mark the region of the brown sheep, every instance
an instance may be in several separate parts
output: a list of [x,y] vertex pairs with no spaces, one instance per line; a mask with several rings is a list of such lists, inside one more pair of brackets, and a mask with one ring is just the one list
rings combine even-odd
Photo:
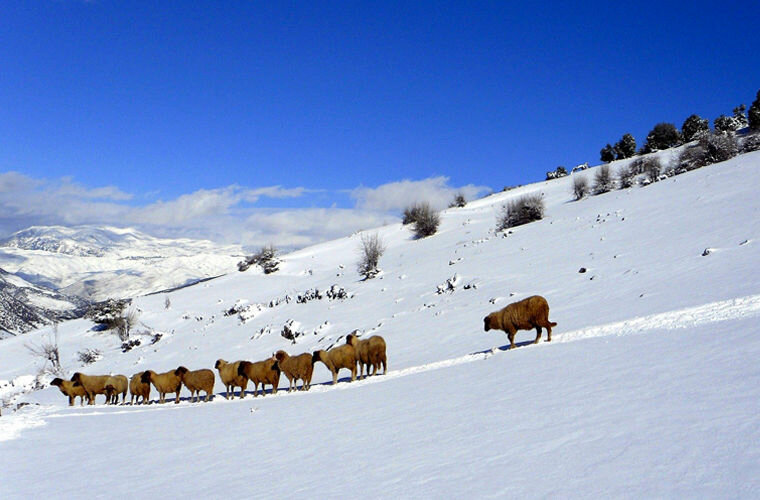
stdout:
[[366,370],[364,377],[372,370],[371,375],[375,375],[382,363],[383,369],[383,374],[387,373],[386,343],[383,337],[375,335],[361,341],[356,334],[352,333],[347,336],[346,343],[354,346],[357,354],[358,370],[359,378],[363,378],[362,373]]
[[202,369],[193,371],[189,371],[186,367],[180,366],[174,371],[175,375],[179,376],[182,382],[191,393],[191,403],[200,399],[200,391],[206,391],[205,401],[208,402],[211,394],[213,393],[215,380],[215,376],[212,370],[208,369]]
[[84,404],[84,400],[87,394],[82,385],[79,385],[69,380],[64,380],[60,378],[56,378],[52,380],[51,385],[57,386],[62,393],[69,398],[69,406],[74,406],[75,397],[80,397],[80,406]]
[[226,399],[230,399],[231,391],[234,398],[234,387],[241,387],[240,396],[241,399],[245,397],[245,392],[248,382],[248,377],[238,374],[239,365],[243,361],[237,361],[233,363],[229,363],[222,359],[216,361],[215,367],[219,372],[220,378],[226,389]]
[[141,396],[142,398],[142,404],[148,404],[150,396],[150,390],[151,386],[150,382],[144,383],[142,382],[141,378],[144,372],[139,372],[131,377],[129,387],[131,398],[131,404],[135,405]]
[[146,370],[141,377],[141,383],[152,383],[159,393],[159,403],[165,403],[165,395],[168,393],[175,393],[175,404],[179,404],[182,384],[180,377],[175,374],[174,370],[159,374],[151,370]]
[[105,386],[106,402],[108,404],[118,404],[119,394],[122,394],[122,403],[126,403],[126,396],[128,388],[128,381],[125,375],[115,375],[110,377]]
[[540,341],[543,326],[547,329],[547,342],[550,342],[552,329],[558,323],[549,321],[549,305],[544,297],[536,295],[508,305],[499,311],[493,312],[484,318],[484,330],[496,329],[506,331],[510,342],[510,349],[515,348],[514,338],[517,330],[530,330],[535,328],[537,333],[534,344]]
[[351,381],[356,380],[356,370],[357,361],[356,352],[353,346],[349,344],[345,344],[338,347],[334,347],[328,351],[320,350],[314,352],[312,357],[313,363],[320,361],[330,370],[333,376],[333,384],[337,383],[338,374],[339,370],[343,368],[351,370]]
[[301,390],[309,390],[313,371],[312,353],[304,353],[297,356],[291,356],[282,350],[278,350],[275,355],[279,368],[289,380],[289,387],[288,392],[296,388],[298,379],[302,380]]
[[262,395],[265,395],[265,384],[272,384],[272,394],[276,393],[279,382],[280,374],[280,369],[274,356],[265,360],[253,363],[246,361],[240,362],[238,369],[238,375],[246,377],[252,381],[253,385],[253,393],[256,398],[258,385],[261,384]]
[[[71,380],[76,385],[82,386],[87,396],[89,405],[95,404],[95,396],[98,394],[106,394],[106,390],[105,387],[110,377],[109,375],[99,375],[95,376],[87,375],[77,372],[72,376]],[[106,404],[108,401],[108,396],[106,396]]]

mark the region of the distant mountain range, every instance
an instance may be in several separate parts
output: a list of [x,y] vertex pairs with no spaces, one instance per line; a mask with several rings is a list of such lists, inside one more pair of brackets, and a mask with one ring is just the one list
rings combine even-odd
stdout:
[[133,297],[188,285],[204,279],[236,271],[236,265],[244,255],[243,247],[219,245],[205,240],[156,238],[134,229],[96,226],[63,227],[59,226],[35,226],[15,233],[0,243],[0,328],[16,333],[47,323],[63,314],[74,315],[87,303],[113,298]]

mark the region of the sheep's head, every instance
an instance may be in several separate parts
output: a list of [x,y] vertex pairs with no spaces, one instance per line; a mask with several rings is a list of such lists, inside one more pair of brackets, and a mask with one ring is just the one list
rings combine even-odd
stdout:
[[346,340],[346,344],[350,345],[355,346],[357,345],[359,341],[358,336],[353,333],[352,333],[347,336]]
[[150,383],[152,370],[148,370],[144,372],[143,372],[140,379],[142,383],[147,384],[145,383]]
[[491,328],[491,316],[489,315],[484,318],[484,331],[489,331]]
[[218,359],[215,364],[215,369],[219,369],[223,364],[227,364],[226,361],[222,359]]
[[282,350],[278,350],[274,355],[277,361],[281,362],[286,358],[287,354],[286,352]]
[[60,378],[55,378],[51,381],[51,385],[61,387],[63,384],[63,380]]
[[81,384],[81,378],[82,374],[79,372],[77,372],[72,376],[71,381],[74,382],[76,384]]
[[174,371],[174,375],[179,377],[183,377],[189,370],[185,367],[184,366],[180,366]]

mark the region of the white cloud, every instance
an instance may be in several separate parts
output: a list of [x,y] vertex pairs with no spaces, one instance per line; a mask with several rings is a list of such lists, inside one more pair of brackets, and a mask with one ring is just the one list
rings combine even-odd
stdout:
[[417,181],[405,180],[384,184],[375,188],[358,187],[351,192],[351,197],[356,200],[357,207],[368,210],[391,211],[400,211],[412,204],[418,202],[429,202],[434,209],[442,209],[447,207],[457,193],[461,192],[468,199],[472,199],[489,189],[487,187],[470,185],[459,187],[448,186],[448,177],[440,176]]
[[263,198],[277,199],[302,197],[308,193],[320,192],[301,187],[285,188],[278,186],[251,188],[234,185],[213,189],[202,189],[170,199],[141,204],[134,199],[146,200],[145,194],[135,197],[113,186],[88,188],[68,178],[52,181],[35,179],[17,172],[0,173],[0,236],[34,225],[68,225],[102,224],[122,227],[132,226],[157,236],[201,238],[220,242],[255,246],[272,243],[282,248],[297,248],[348,235],[359,230],[368,229],[398,221],[398,212],[414,201],[428,201],[436,208],[445,208],[459,191],[471,200],[487,188],[469,185],[460,188],[449,186],[447,177],[438,177],[416,181],[407,180],[385,184],[375,188],[360,187],[349,192],[356,206],[348,208],[295,208],[283,209],[263,208],[254,205]]

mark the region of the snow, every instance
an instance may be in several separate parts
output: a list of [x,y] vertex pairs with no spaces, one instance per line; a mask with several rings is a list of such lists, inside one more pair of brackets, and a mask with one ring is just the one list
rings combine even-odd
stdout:
[[[180,405],[112,406],[70,407],[56,387],[25,394],[14,393],[0,420],[3,465],[0,469],[0,497],[10,498],[82,496],[82,490],[109,497],[188,496],[343,496],[356,493],[368,497],[720,497],[757,498],[760,494],[760,333],[757,325],[760,314],[760,203],[755,192],[760,153],[750,154],[649,185],[571,202],[572,176],[517,188],[444,212],[438,235],[416,241],[407,227],[392,225],[375,229],[386,245],[378,278],[362,282],[355,270],[360,233],[285,255],[278,273],[238,272],[170,293],[138,298],[140,346],[123,354],[114,334],[93,331],[90,321],[76,320],[58,325],[65,372],[132,374],[145,369],[212,368],[217,358],[261,360],[279,348],[295,354],[345,343],[345,335],[358,328],[362,337],[381,334],[388,344],[389,373],[350,383],[344,370],[336,387],[324,365],[316,364],[311,391],[287,394],[284,376],[277,395],[226,401],[218,380],[214,402],[191,404],[185,389]],[[555,327],[551,343],[530,344],[536,332],[518,332],[518,348],[509,352],[503,332],[484,332],[482,318],[490,312],[534,293],[548,298]],[[0,379],[29,381],[40,365],[23,345],[48,338],[50,328],[0,342]],[[493,230],[501,204],[532,191],[544,194],[546,219],[497,235]],[[84,368],[76,359],[77,350],[99,348],[104,358]],[[283,300],[316,289],[324,296],[301,303]],[[292,342],[279,335],[286,324],[306,334]],[[324,293],[334,285],[346,289],[347,299],[328,299]],[[244,313],[224,316],[234,305]],[[154,333],[163,333],[158,343],[149,343]],[[594,176],[594,168],[573,175]],[[657,153],[667,162],[673,151]],[[33,403],[12,411],[19,402]]]
[[92,300],[131,297],[169,289],[237,270],[236,265],[243,257],[243,249],[238,246],[221,246],[205,240],[173,239],[156,238],[129,228],[80,226],[75,228],[51,227],[34,227],[15,233],[0,246],[0,267],[33,283],[55,289],[65,294],[80,296]]

